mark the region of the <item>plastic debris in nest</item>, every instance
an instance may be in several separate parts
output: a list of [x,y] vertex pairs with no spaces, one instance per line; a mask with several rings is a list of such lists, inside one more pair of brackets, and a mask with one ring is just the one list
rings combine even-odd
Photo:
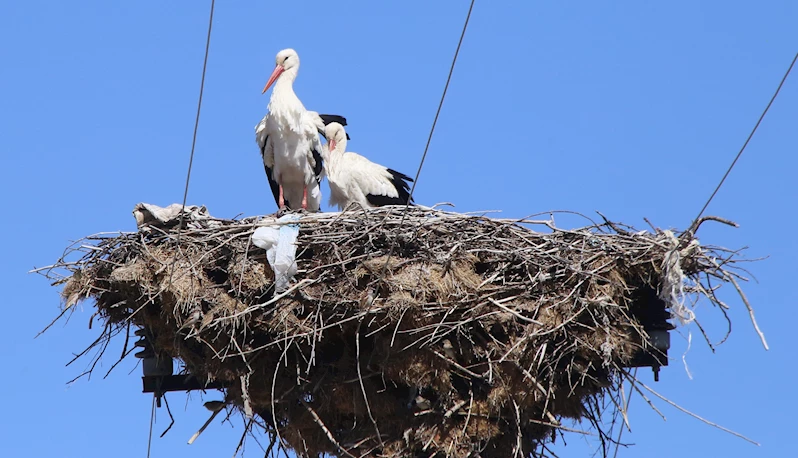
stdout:
[[695,320],[695,314],[691,309],[685,306],[685,296],[684,285],[686,278],[681,266],[681,261],[682,257],[687,256],[694,250],[699,249],[698,240],[692,239],[686,248],[680,249],[680,240],[676,238],[672,231],[666,229],[663,233],[665,241],[670,247],[669,251],[665,255],[661,265],[662,273],[662,278],[659,296],[668,306],[671,312],[671,316],[684,326]]
[[[297,267],[295,259],[296,251],[296,242],[299,232],[299,224],[283,224],[256,228],[251,237],[252,243],[266,251],[268,261],[275,275],[274,282],[276,295],[288,290],[289,285],[297,271]],[[296,214],[287,214],[277,219],[277,223],[285,223],[291,221],[298,221],[300,217]]]

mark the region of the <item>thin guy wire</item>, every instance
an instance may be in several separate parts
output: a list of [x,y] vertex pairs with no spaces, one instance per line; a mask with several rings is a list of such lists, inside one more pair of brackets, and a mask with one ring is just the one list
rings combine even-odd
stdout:
[[[634,390],[633,384],[636,379],[636,376],[638,368],[635,368],[630,381],[629,393],[627,397],[626,405],[623,407],[626,409],[625,416],[628,417],[629,410],[629,406],[631,401]],[[617,458],[618,453],[621,439],[624,429],[625,421],[621,425],[619,433],[615,445],[615,450],[612,458]]]
[[705,211],[721,187],[746,148],[771,106],[775,100],[798,58],[798,54],[797,52],[789,67],[780,82],[775,92],[764,110],[760,116],[757,122],[726,172],[713,192],[702,208],[698,215],[692,223],[688,232],[692,232],[696,229],[695,227]]
[[156,400],[155,396],[153,396],[151,412],[151,417],[150,419],[149,432],[147,450],[147,458],[150,458],[151,446],[153,429],[155,414],[156,404]]
[[[471,0],[469,8],[452,62],[443,91],[421,160],[418,168],[401,218],[399,224],[400,230],[404,220],[408,209],[426,157],[428,150],[444,101],[462,43],[464,38],[475,1]],[[378,440],[382,443],[381,436],[378,425],[372,414],[361,378],[359,377],[364,399],[369,417],[377,433]],[[358,321],[356,332],[357,356],[356,354],[358,374],[360,376],[360,354],[359,335],[365,313]],[[386,260],[376,285],[380,284],[387,270],[388,264],[395,247],[396,238],[391,244]],[[373,305],[374,300],[367,305],[367,313]]]
[[[211,4],[210,9],[205,49],[198,102],[189,161],[184,192],[180,214],[176,239],[176,243],[178,252],[182,253],[180,243],[185,216],[185,209],[189,187],[191,173],[195,151],[196,141],[201,110],[207,66],[215,5],[215,0],[211,0]],[[169,275],[169,283],[171,285],[174,269],[172,268]],[[176,255],[170,265],[173,267],[177,261]]]
[[[448,89],[463,40],[469,23],[475,0],[471,0],[470,5],[450,68],[441,98],[434,118],[421,160],[416,174],[404,209],[396,232],[399,233],[404,222],[406,214],[422,169],[425,162],[434,132]],[[394,239],[391,244],[386,260],[377,283],[381,283],[388,266],[391,256],[395,248],[396,239]]]
[[215,5],[215,0],[211,0],[211,4],[208,25],[208,30],[206,40],[205,51],[201,78],[201,82],[198,100],[197,110],[194,127],[190,155],[180,216],[180,222],[177,235],[178,247],[184,219],[184,213],[187,200],[187,196],[189,188],[191,172],[194,158],[197,135],[202,103],[209,50]]
[[[177,243],[178,251],[180,248],[180,240],[184,218],[184,214],[189,186],[195,150],[198,127],[200,116],[209,51],[215,5],[215,0],[211,0],[206,41],[198,102],[189,161],[184,192],[181,209],[177,237]],[[150,458],[153,427],[155,415],[156,403],[155,396],[153,400],[150,422],[147,453],[147,458]],[[171,283],[172,276],[174,269],[171,269],[169,278]],[[173,264],[178,259],[174,258]]]

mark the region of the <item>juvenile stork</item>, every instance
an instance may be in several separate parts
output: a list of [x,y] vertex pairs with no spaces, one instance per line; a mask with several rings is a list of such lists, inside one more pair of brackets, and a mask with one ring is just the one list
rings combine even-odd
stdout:
[[301,208],[311,211],[319,211],[321,199],[320,183],[325,174],[321,156],[322,144],[318,134],[323,134],[325,125],[333,121],[346,125],[346,119],[337,115],[322,115],[306,109],[293,91],[293,83],[297,76],[300,63],[298,55],[293,49],[284,49],[277,54],[275,67],[263,90],[263,94],[274,84],[274,88],[268,106],[268,113],[256,127],[256,138],[273,195],[280,210]]
[[405,205],[413,202],[410,196],[410,183],[413,179],[399,172],[375,163],[354,152],[346,152],[347,135],[343,126],[336,122],[331,122],[325,126],[325,134],[328,144],[324,151],[326,173],[330,188],[330,194],[329,205],[337,205],[341,211],[351,203],[356,202],[365,208],[381,207],[387,205]]

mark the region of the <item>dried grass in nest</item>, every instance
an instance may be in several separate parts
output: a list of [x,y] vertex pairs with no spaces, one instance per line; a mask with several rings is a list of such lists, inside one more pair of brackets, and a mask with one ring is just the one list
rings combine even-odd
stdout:
[[[261,417],[257,422],[301,456],[409,456],[484,457],[539,456],[558,431],[564,431],[563,417],[587,421],[604,436],[600,418],[608,394],[615,406],[624,366],[645,339],[640,309],[677,306],[666,292],[685,286],[688,299],[704,298],[723,309],[709,281],[734,282],[735,252],[699,245],[690,233],[677,238],[669,231],[641,232],[607,222],[575,230],[556,229],[550,221],[506,220],[419,208],[384,208],[375,210],[302,215],[298,243],[298,273],[288,293],[274,301],[272,287],[273,274],[263,250],[252,245],[249,239],[257,225],[274,224],[274,218],[194,221],[181,231],[148,226],[135,233],[92,236],[76,243],[58,263],[40,271],[63,286],[64,314],[79,300],[92,298],[105,325],[99,345],[136,324],[156,334],[156,350],[182,360],[190,372],[202,380],[221,380],[229,385],[226,396],[233,405]],[[537,223],[545,232],[529,229]]]

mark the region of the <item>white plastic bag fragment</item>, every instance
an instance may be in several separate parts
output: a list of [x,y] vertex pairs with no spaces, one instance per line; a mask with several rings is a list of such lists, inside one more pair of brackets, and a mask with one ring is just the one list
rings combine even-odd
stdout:
[[[681,267],[682,254],[678,249],[679,241],[671,231],[667,230],[663,232],[667,242],[672,248],[665,255],[662,264],[662,276],[659,294],[659,298],[667,304],[671,311],[671,317],[678,320],[682,326],[687,325],[696,319],[693,311],[685,305],[685,292],[684,287],[685,275]],[[686,247],[690,250],[695,248],[694,243]]]
[[690,349],[692,336],[689,326],[695,319],[695,313],[685,303],[685,281],[686,277],[681,267],[682,256],[688,255],[698,248],[698,241],[692,240],[684,250],[679,251],[679,241],[671,231],[667,230],[663,232],[666,243],[672,248],[665,254],[662,264],[662,276],[659,294],[659,298],[665,302],[671,311],[671,318],[677,320],[683,326],[687,326],[687,348],[682,355],[682,359],[688,378],[693,379],[687,363],[686,356]]
[[[283,293],[287,289],[297,271],[297,266],[295,261],[296,249],[296,240],[298,236],[299,224],[283,224],[277,225],[260,227],[256,229],[251,237],[253,244],[267,251],[267,259],[275,275],[275,294]],[[282,223],[292,221],[296,221],[300,218],[295,214],[287,214],[276,220]]]
[[[279,226],[264,226],[256,229],[251,237],[252,243],[262,249],[269,251],[273,246],[277,244],[279,237]],[[269,258],[270,265],[273,260],[273,249]]]

